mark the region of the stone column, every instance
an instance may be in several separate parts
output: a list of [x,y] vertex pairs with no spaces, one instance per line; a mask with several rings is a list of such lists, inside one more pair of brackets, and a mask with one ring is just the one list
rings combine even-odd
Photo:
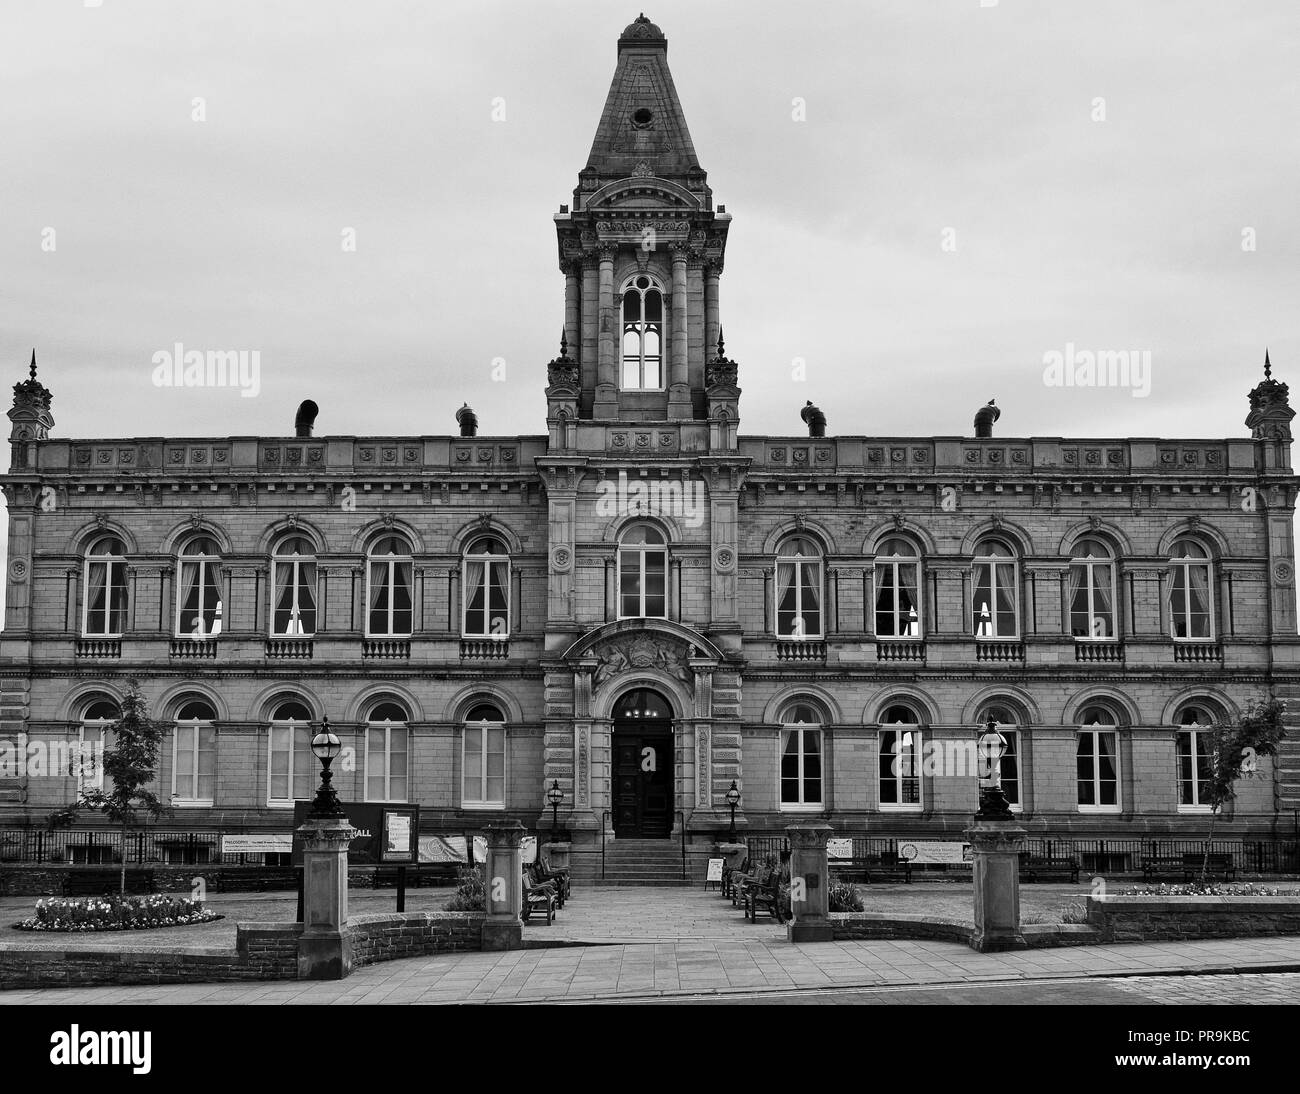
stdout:
[[576,359],[581,359],[580,323],[580,287],[579,276],[580,266],[577,261],[567,260],[561,264],[565,277],[565,300],[564,323],[565,335],[570,354]]
[[618,310],[614,297],[613,280],[613,269],[616,247],[611,244],[602,244],[599,250],[598,303],[598,361],[595,415],[599,418],[616,416],[617,400],[620,334],[617,330]]
[[790,875],[792,920],[787,929],[788,941],[795,942],[833,941],[833,928],[828,918],[828,869],[826,843],[833,830],[827,823],[792,824],[786,827],[791,849]]
[[971,939],[971,946],[982,953],[1024,948],[1026,944],[1020,929],[1019,888],[1019,854],[1026,846],[1026,831],[1014,821],[978,819],[965,833],[972,844],[975,929]]
[[304,928],[298,943],[298,979],[336,980],[345,978],[352,969],[351,943],[347,933],[348,905],[348,848],[354,830],[346,816],[310,815],[297,831],[303,843],[304,893]]
[[517,821],[510,824],[486,826],[487,856],[485,870],[486,908],[487,916],[482,929],[482,950],[490,951],[522,948],[522,855],[520,845],[525,829]]
[[687,294],[687,251],[683,245],[676,245],[672,251],[671,330],[671,361],[669,391],[669,418],[689,417],[689,364],[688,359],[689,341],[688,336],[689,308]]
[[719,297],[720,281],[720,268],[716,263],[706,265],[704,274],[705,308],[705,361],[710,360],[716,355],[720,321]]
[[581,338],[579,355],[581,387],[586,391],[594,391],[598,378],[599,285],[597,264],[593,255],[585,254],[582,266],[580,300],[581,324]]

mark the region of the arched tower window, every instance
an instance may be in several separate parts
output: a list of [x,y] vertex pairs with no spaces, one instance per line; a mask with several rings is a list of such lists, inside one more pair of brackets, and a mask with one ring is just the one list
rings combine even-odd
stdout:
[[664,337],[663,304],[663,289],[653,277],[643,274],[630,279],[624,286],[621,296],[621,384],[623,390],[661,390],[663,386],[662,351]]
[[367,602],[367,636],[372,637],[408,637],[412,634],[413,574],[413,561],[409,542],[401,535],[387,534],[375,541],[369,552]]

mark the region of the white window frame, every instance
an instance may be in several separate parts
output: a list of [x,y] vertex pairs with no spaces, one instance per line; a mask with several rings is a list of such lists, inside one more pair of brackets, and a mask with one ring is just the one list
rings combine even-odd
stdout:
[[[658,278],[647,273],[638,272],[625,280],[618,297],[618,320],[617,343],[619,390],[630,392],[661,392],[667,389],[667,368],[669,361],[668,348],[671,344],[668,335],[668,296]],[[646,294],[652,290],[658,292],[660,298],[659,345],[658,363],[660,384],[654,386],[646,385],[645,323],[643,319]],[[627,319],[624,313],[626,293],[635,290],[641,297],[640,315],[634,321],[643,328],[638,332],[640,351],[636,359],[639,384],[635,386],[626,385],[627,359],[624,352]],[[642,277],[648,278],[649,284],[644,290],[635,283]]]
[[[177,719],[173,731],[171,797],[172,805],[184,807],[214,807],[215,795],[218,764],[217,738],[214,721],[210,719]],[[179,745],[182,730],[192,732],[193,748],[185,750],[188,760],[189,775],[193,780],[193,788],[197,796],[200,789],[202,774],[202,756],[204,751],[200,746],[201,732],[206,729],[212,732],[212,797],[182,797],[178,790],[178,779],[181,769],[182,751]]]
[[[276,550],[271,557],[271,579],[269,593],[268,627],[270,638],[315,638],[320,622],[318,597],[319,587],[316,555],[284,554]],[[301,629],[300,617],[303,609],[299,602],[299,592],[304,583],[312,590],[313,603],[311,609],[315,616],[316,626],[310,631],[300,629],[281,632],[276,630],[277,603],[276,597],[278,570],[282,565],[291,567],[291,586],[293,590],[293,605],[291,611],[291,623],[297,621]],[[291,533],[282,537],[276,545],[277,549],[292,539],[301,539],[310,544],[308,538],[298,533]],[[308,583],[301,581],[301,567],[310,565],[312,580]]]
[[[619,620],[643,618],[667,619],[669,609],[671,568],[667,537],[660,529],[652,525],[634,525],[623,532],[624,537],[635,527],[643,527],[660,536],[663,542],[656,544],[645,543],[625,544],[621,539],[617,550],[616,567],[616,591]],[[647,589],[646,559],[649,554],[657,554],[662,558],[663,570],[663,614],[653,615],[646,613]],[[641,611],[637,614],[623,615],[623,580],[625,560],[630,560],[634,555],[639,579],[638,605]]]
[[[409,803],[411,775],[411,736],[408,722],[385,721],[367,721],[366,731],[363,785],[367,801]],[[371,732],[375,730],[385,731],[384,758],[384,797],[375,797],[370,794],[371,765],[372,759],[370,742]],[[404,776],[405,792],[401,798],[391,796],[394,777],[391,771],[392,757],[395,752],[404,752],[406,759],[406,772]],[[394,750],[392,745],[394,731],[404,733],[405,750]]]
[[[118,717],[110,718],[89,718],[84,713],[79,726],[77,743],[78,751],[78,770],[76,774],[79,790],[96,789],[105,790],[105,776],[102,758],[110,749],[108,740],[109,728],[120,719],[120,709]],[[96,743],[102,743],[101,758],[92,777],[87,777],[84,765],[85,758],[89,755],[88,748],[93,748]],[[87,741],[87,730],[98,735],[98,741]],[[87,707],[87,713],[100,703],[96,701]]]
[[[365,638],[394,639],[413,637],[416,619],[415,569],[413,553],[374,555],[373,550],[367,552],[364,614]],[[410,599],[410,616],[411,628],[401,632],[392,629],[396,612],[393,595],[396,588],[396,566],[406,562],[410,567],[410,581],[408,592]],[[371,605],[373,598],[374,566],[380,563],[386,563],[387,606],[386,613],[389,630],[384,632],[371,630]],[[410,547],[410,541],[398,533],[386,533],[377,540],[375,545],[389,538],[394,538]]]
[[[823,812],[825,808],[827,778],[826,767],[826,736],[823,723],[787,722],[783,721],[778,731],[777,772],[777,791],[778,811],[790,813],[807,812]],[[786,744],[790,734],[799,734],[797,785],[800,801],[787,803],[784,799],[784,764]],[[805,746],[806,736],[814,733],[818,743],[818,756],[820,764],[819,784],[821,788],[821,797],[816,801],[804,800],[807,778],[805,763],[808,752]]]
[[[1011,552],[1009,556],[995,555],[975,555],[972,562],[971,607],[973,627],[973,635],[977,641],[1000,641],[1004,642],[1019,641],[1021,636],[1020,626],[1021,618],[1019,556],[1015,549],[1001,540],[997,540]],[[1011,634],[997,634],[998,619],[997,598],[999,589],[997,578],[999,567],[1009,565],[1012,569],[1011,586],[1010,590],[1013,609],[1014,628]],[[994,634],[984,635],[979,634],[981,624],[975,600],[980,583],[977,575],[980,567],[987,567],[989,571],[990,624],[994,630]]]
[[[175,599],[176,603],[175,620],[175,637],[180,638],[206,639],[218,637],[221,633],[224,615],[224,600],[222,581],[221,554],[187,553],[188,546],[198,538],[216,539],[209,534],[204,533],[187,541],[178,552],[177,561]],[[199,594],[199,611],[197,617],[201,624],[203,616],[204,593],[210,577],[216,590],[215,616],[211,632],[202,629],[185,632],[181,630],[181,618],[184,612],[182,600],[185,585],[184,574],[187,565],[198,567],[198,574],[195,586]]]
[[[129,601],[126,570],[126,558],[124,554],[93,554],[94,548],[111,540],[121,543],[120,537],[110,535],[97,538],[87,550],[83,571],[83,589],[82,636],[86,638],[111,639],[124,637],[125,630],[92,632],[89,628],[90,612],[91,567],[96,566],[105,566],[105,595],[106,599],[105,622],[112,613],[113,593],[114,588],[121,590],[123,623],[127,621],[129,609]],[[120,584],[114,584],[112,579],[116,571],[121,576]]]
[[[296,801],[310,799],[313,795],[311,784],[314,771],[315,758],[311,750],[312,724],[310,720],[281,719],[272,718],[269,724],[267,738],[267,764],[266,803],[268,808],[282,809],[292,809]],[[287,731],[289,736],[287,784],[288,798],[277,798],[272,795],[272,780],[274,776],[275,738],[277,730]],[[294,796],[294,779],[304,773],[296,770],[299,761],[305,765],[308,788],[306,798],[300,799]],[[296,747],[296,730],[305,729],[307,733],[307,746],[302,752]]]
[[[877,782],[877,809],[882,812],[913,813],[925,812],[924,758],[924,737],[923,728],[919,722],[890,722],[880,723],[876,751],[878,763]],[[909,732],[915,735],[912,752],[915,775],[907,776],[900,773],[896,775],[884,766],[884,733],[900,733]],[[886,780],[896,783],[895,797],[902,799],[903,795],[903,781],[912,778],[916,779],[918,802],[912,803],[898,801],[885,803],[882,792]],[[900,756],[896,750],[889,755]]]
[[[924,592],[922,582],[921,558],[919,552],[912,555],[891,554],[877,557],[874,563],[871,613],[872,627],[878,641],[922,641],[925,635],[923,610]],[[902,567],[911,567],[915,575],[915,621],[908,620],[908,628],[915,627],[916,634],[896,633],[902,621],[898,602],[899,574]],[[885,634],[880,632],[878,622],[882,571],[891,571],[894,594],[894,606],[890,613],[895,622],[896,634]],[[908,540],[897,537],[889,537],[898,541],[910,544]]]
[[[1213,763],[1213,750],[1210,746],[1212,741],[1213,725],[1207,722],[1186,723],[1181,721],[1177,727],[1175,746],[1177,812],[1181,814],[1208,815],[1213,811],[1211,805],[1200,801],[1201,791],[1197,765],[1198,747],[1204,743],[1204,754],[1208,762]],[[1181,745],[1184,733],[1189,735],[1193,777],[1191,784],[1193,801],[1190,805],[1183,802],[1183,789]],[[1202,710],[1199,706],[1192,709]]]
[[[826,607],[824,557],[820,552],[813,555],[786,554],[779,548],[773,578],[773,621],[776,637],[783,641],[819,641],[825,638],[825,611]],[[781,603],[780,572],[782,566],[793,566],[795,579],[792,586],[796,605],[794,619],[804,620],[804,599],[808,588],[816,587],[816,609],[819,625],[816,631],[805,631],[801,633],[782,633],[780,629]],[[815,577],[813,581],[803,582],[803,566],[815,567]],[[808,537],[787,537],[787,542],[791,539]]]
[[[1084,579],[1079,588],[1086,591],[1089,630],[1094,629],[1098,616],[1095,606],[1097,583],[1095,571],[1098,566],[1110,567],[1110,634],[1103,635],[1089,634],[1072,636],[1075,642],[1115,642],[1119,637],[1117,586],[1117,561],[1112,553],[1103,557],[1088,555],[1071,557],[1070,569],[1080,568],[1084,570]],[[1073,631],[1072,623],[1074,614],[1073,603],[1066,604],[1067,626]],[[1101,542],[1093,538],[1092,542]]]
[[[1175,642],[1194,643],[1213,642],[1217,640],[1217,628],[1215,594],[1215,568],[1214,559],[1208,550],[1196,540],[1184,540],[1178,542],[1193,545],[1203,552],[1203,556],[1191,557],[1170,557],[1169,564],[1171,568],[1168,596],[1168,607],[1171,639]],[[1184,622],[1190,625],[1191,620],[1190,601],[1191,585],[1190,570],[1194,567],[1204,569],[1206,574],[1206,590],[1208,635],[1202,636],[1177,636],[1176,631],[1176,615],[1174,609],[1174,594],[1180,573],[1183,581]]]
[[[1076,807],[1079,813],[1116,814],[1123,812],[1123,764],[1120,750],[1121,742],[1118,725],[1111,723],[1094,723],[1078,727],[1076,741],[1075,781],[1076,787]],[[1110,734],[1114,739],[1115,793],[1116,801],[1114,805],[1094,804],[1084,804],[1078,801],[1078,742],[1086,735],[1093,737],[1093,769],[1092,782],[1094,799],[1100,799],[1103,780],[1100,775],[1100,762],[1101,754],[1098,737],[1103,734]]]
[[[473,548],[487,538],[495,539],[505,545],[498,535],[478,538],[462,555],[461,590],[462,613],[462,637],[476,639],[505,641],[509,638],[512,626],[512,581],[511,558],[509,554],[493,554],[474,553]],[[482,585],[485,600],[484,615],[486,630],[479,632],[471,631],[468,624],[471,598],[468,573],[471,559],[484,565]],[[505,630],[501,632],[491,631],[491,614],[489,602],[491,585],[490,577],[493,564],[504,564],[504,581],[502,585],[505,597]]]
[[[461,805],[463,809],[504,811],[509,778],[509,755],[507,725],[504,720],[498,721],[465,721],[461,736]],[[499,801],[486,797],[486,790],[489,777],[487,759],[492,750],[488,746],[490,734],[500,732],[502,761],[502,796]],[[469,733],[464,731],[471,730],[482,731],[479,755],[481,760],[479,780],[480,796],[475,798],[466,795],[468,742]]]

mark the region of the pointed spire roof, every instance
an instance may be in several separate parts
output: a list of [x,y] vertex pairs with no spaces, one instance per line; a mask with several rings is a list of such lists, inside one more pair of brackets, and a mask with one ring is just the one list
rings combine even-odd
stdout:
[[593,172],[602,183],[635,175],[639,166],[641,173],[681,181],[688,175],[702,182],[703,176],[667,62],[667,43],[662,30],[642,15],[625,29],[619,40],[617,65],[584,173]]

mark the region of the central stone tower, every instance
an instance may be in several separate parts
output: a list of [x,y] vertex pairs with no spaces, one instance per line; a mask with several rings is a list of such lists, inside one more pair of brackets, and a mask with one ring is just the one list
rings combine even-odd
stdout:
[[705,172],[700,166],[667,63],[667,42],[661,30],[642,15],[625,29],[618,42],[617,66],[586,165],[580,172],[571,210],[565,205],[555,217],[561,270],[566,276],[564,346],[548,390],[553,418],[573,413],[580,419],[634,423],[709,419],[706,364],[720,354],[719,286],[729,220],[724,209],[714,210]]

